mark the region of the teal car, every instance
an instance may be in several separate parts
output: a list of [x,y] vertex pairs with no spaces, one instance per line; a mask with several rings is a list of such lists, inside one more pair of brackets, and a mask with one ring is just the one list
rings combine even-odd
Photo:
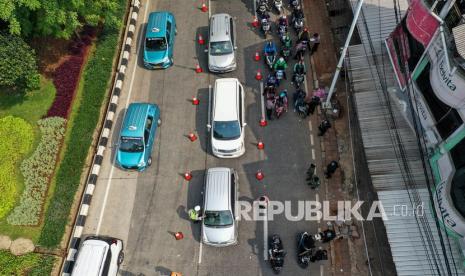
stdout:
[[143,171],[146,167],[151,165],[152,161],[152,149],[156,134],[156,130],[161,123],[159,107],[155,104],[147,103],[130,103],[126,112],[121,130],[116,157],[117,163],[122,169]]
[[154,12],[150,13],[146,29],[144,45],[144,67],[151,69],[162,69],[170,67],[173,63],[173,53],[176,30],[176,24],[175,19],[172,13],[164,11]]

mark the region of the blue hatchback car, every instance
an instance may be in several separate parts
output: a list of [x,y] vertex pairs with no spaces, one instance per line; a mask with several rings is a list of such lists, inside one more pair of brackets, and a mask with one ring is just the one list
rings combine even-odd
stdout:
[[173,64],[173,53],[175,37],[177,32],[175,19],[172,13],[164,11],[150,13],[147,23],[144,46],[144,66],[150,69],[167,68]]
[[155,104],[147,103],[131,103],[128,107],[120,133],[119,144],[116,158],[119,166],[124,169],[132,169],[140,171],[143,171],[146,167],[151,165],[152,161],[151,153],[156,134],[157,127],[161,124],[160,113],[159,107]]

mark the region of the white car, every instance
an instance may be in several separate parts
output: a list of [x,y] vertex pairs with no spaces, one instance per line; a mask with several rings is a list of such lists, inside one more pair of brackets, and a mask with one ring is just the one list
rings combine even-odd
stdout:
[[214,87],[212,103],[212,122],[208,127],[211,133],[211,142],[213,155],[222,158],[233,158],[241,156],[245,153],[244,136],[244,127],[246,126],[245,117],[245,107],[244,109],[245,96],[244,89],[238,80],[234,78],[224,78],[216,80]]

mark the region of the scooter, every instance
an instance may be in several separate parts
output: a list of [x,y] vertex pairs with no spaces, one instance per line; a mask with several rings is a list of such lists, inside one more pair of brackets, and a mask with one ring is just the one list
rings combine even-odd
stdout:
[[297,8],[299,5],[300,7],[300,0],[290,0],[290,6],[292,9],[293,10]]
[[277,71],[276,69],[275,75],[277,83],[277,86],[279,86],[284,77],[284,70],[278,69]]
[[274,0],[274,5],[277,10],[279,14],[281,14],[283,10],[283,5],[282,0]]
[[263,32],[265,40],[266,38],[267,40],[267,36],[271,29],[271,25],[269,20],[269,16],[264,16],[261,20],[261,28]]
[[268,2],[261,0],[258,4],[257,15],[260,17],[266,16],[265,15],[269,9],[267,3]]
[[303,232],[298,235],[297,254],[297,261],[300,266],[304,268],[308,266],[315,247],[315,243],[313,239],[310,234],[307,233],[309,232]]
[[[310,108],[309,104],[305,102],[306,93],[301,89],[297,89],[293,96],[294,102],[294,111],[297,112],[298,116],[303,119],[307,117],[310,113]],[[310,176],[313,177],[313,176],[314,175]]]
[[278,28],[277,32],[280,39],[281,40],[283,40],[283,36],[285,36],[287,34],[288,30],[288,26],[286,25],[284,25],[278,24]]
[[304,19],[300,17],[301,18],[294,18],[293,23],[294,23],[293,26],[295,30],[296,34],[299,34],[303,28],[304,24]]
[[305,76],[303,73],[294,73],[292,79],[294,86],[298,89],[300,88],[303,83]]
[[283,45],[281,50],[281,54],[284,58],[287,62],[291,54],[291,47],[289,47],[285,45]]
[[266,63],[270,69],[271,71],[273,68],[273,66],[276,60],[277,56],[276,46],[275,46],[274,42],[271,42],[271,44],[267,43],[265,45],[264,51],[265,61]]
[[274,272],[278,274],[281,272],[284,264],[284,258],[286,254],[283,249],[283,245],[281,239],[278,235],[274,235],[269,238],[269,246],[268,255],[271,266]]
[[316,241],[320,241],[323,243],[327,243],[331,241],[336,238],[336,233],[334,230],[328,229],[323,231],[315,235],[314,238]]
[[275,104],[275,108],[276,118],[278,118],[279,119],[281,115],[285,112],[287,112],[288,105],[288,101],[287,92],[285,89],[284,91],[282,91],[276,99]]

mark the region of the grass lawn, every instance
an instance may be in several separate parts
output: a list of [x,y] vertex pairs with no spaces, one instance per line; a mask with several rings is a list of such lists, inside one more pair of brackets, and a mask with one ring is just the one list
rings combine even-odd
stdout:
[[[0,118],[10,115],[22,118],[32,125],[35,133],[33,149],[28,154],[24,156],[23,160],[33,153],[40,139],[40,131],[36,123],[40,119],[44,116],[54,99],[55,93],[55,88],[51,80],[48,80],[42,77],[41,84],[41,88],[36,91],[31,91],[26,93],[22,93],[7,91],[0,91]],[[6,216],[0,220],[0,234],[4,234],[9,236],[13,239],[20,237],[24,237],[29,238],[36,242],[40,234],[42,225],[35,227],[22,227],[9,225],[6,221]],[[16,171],[18,181],[17,186],[18,191],[17,196],[21,196],[24,186],[22,175],[18,167]]]
[[8,252],[9,251],[0,250],[0,275],[24,275],[37,276],[50,275],[52,270],[55,257],[41,254],[31,253],[21,256],[15,256]]

